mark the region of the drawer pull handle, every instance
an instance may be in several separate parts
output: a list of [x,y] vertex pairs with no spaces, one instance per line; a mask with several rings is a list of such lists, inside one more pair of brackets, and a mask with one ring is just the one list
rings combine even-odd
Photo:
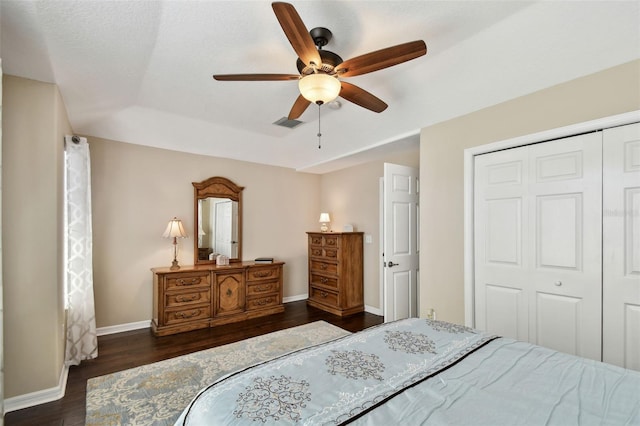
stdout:
[[231,289],[227,289],[226,294],[227,296],[231,296],[233,293]]
[[262,292],[271,290],[271,285],[263,285],[261,286],[255,286],[255,289],[258,291]]
[[272,275],[272,271],[257,271],[259,272],[254,272],[254,276],[260,278],[268,277]]
[[190,302],[196,300],[200,298],[200,295],[198,294],[193,294],[195,295],[188,296],[180,295],[176,296],[176,301],[179,302]]
[[320,267],[320,269],[325,270],[327,269],[327,265],[325,264],[321,264]]
[[183,279],[177,279],[177,284],[187,286],[197,284],[201,282],[201,278],[199,277],[195,278],[193,278],[189,280]]
[[318,256],[320,256],[322,254],[321,250],[315,249],[312,251],[313,255]]
[[199,310],[194,310],[188,313],[186,312],[177,312],[175,315],[176,318],[185,319],[194,317],[200,314],[201,311],[198,309]]
[[324,277],[322,277],[320,281],[322,282],[320,283],[326,284],[328,281],[328,279]]
[[334,240],[327,240],[327,244],[330,245],[335,245],[336,241]]
[[328,295],[328,293],[323,291],[321,291],[320,294],[322,298],[326,298]]

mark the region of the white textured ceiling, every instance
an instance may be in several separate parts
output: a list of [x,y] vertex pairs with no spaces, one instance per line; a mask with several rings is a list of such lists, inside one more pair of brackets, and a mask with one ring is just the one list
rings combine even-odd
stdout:
[[60,1],[0,0],[1,28],[0,54],[4,73],[58,84],[74,132],[125,142],[293,168],[304,171],[320,173],[351,165],[377,154],[415,144],[422,127],[601,70],[640,58],[640,1],[292,1],[308,29],[321,25],[333,31],[334,38],[326,48],[346,59],[386,47],[418,39],[426,41],[428,55],[391,68],[347,79],[389,103],[388,109],[378,115],[343,100],[341,109],[321,108],[322,149],[317,149],[318,109],[312,104],[300,119],[306,123],[290,130],[271,123],[287,115],[298,94],[296,81],[266,82],[214,82],[212,74],[239,73],[297,73],[294,53],[276,19],[269,1]]

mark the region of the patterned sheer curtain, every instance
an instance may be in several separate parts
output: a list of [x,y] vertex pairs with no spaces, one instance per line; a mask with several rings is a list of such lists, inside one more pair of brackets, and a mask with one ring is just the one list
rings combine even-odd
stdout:
[[77,365],[83,360],[98,357],[94,302],[92,260],[92,226],[89,146],[85,137],[67,136],[65,140],[65,286],[65,299],[67,314],[66,343],[65,360],[68,365]]

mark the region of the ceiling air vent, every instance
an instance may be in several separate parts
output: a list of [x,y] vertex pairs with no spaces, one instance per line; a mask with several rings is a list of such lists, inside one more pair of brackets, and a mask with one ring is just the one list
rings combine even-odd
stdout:
[[290,120],[286,117],[284,117],[272,123],[275,125],[292,129],[304,123],[303,121],[295,120],[296,119]]

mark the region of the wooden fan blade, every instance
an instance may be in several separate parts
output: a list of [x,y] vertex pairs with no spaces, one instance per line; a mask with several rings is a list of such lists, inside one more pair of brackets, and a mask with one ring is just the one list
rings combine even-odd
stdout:
[[294,104],[288,116],[289,121],[290,120],[298,119],[311,103],[310,101],[309,101],[300,94],[294,103]]
[[339,96],[353,103],[370,110],[379,113],[385,110],[388,106],[386,103],[370,93],[359,87],[343,81],[341,83],[341,90]]
[[427,51],[426,43],[421,40],[417,40],[368,53],[345,61],[336,67],[339,77],[348,77],[360,75],[368,73],[396,65],[416,58],[425,55]]
[[279,74],[227,74],[223,75],[213,75],[213,79],[220,81],[276,81],[293,80],[297,80],[301,77],[299,75]]
[[307,29],[293,5],[282,2],[275,2],[271,4],[274,12],[284,32],[297,55],[307,66],[312,62],[319,66],[322,62],[316,46]]

